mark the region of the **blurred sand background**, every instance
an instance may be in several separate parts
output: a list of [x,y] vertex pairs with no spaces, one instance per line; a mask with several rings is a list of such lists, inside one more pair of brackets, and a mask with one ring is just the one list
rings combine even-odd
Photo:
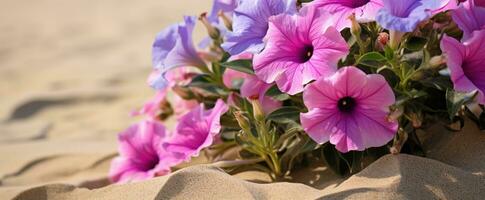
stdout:
[[[106,178],[111,159],[116,155],[116,134],[137,120],[129,116],[130,111],[140,106],[154,93],[145,83],[151,64],[151,44],[156,33],[171,23],[181,21],[183,13],[195,15],[210,9],[210,0],[180,0],[176,1],[158,0],[129,1],[125,0],[0,0],[0,199],[128,199],[164,199],[169,198],[186,199],[213,198],[238,199],[264,198],[275,199],[342,199],[483,199],[485,195],[485,134],[481,133],[471,124],[462,133],[453,134],[438,128],[424,141],[429,150],[427,158],[402,155],[398,156],[386,156],[356,175],[342,179],[320,165],[310,170],[296,173],[294,181],[307,184],[290,183],[258,184],[240,180],[264,179],[261,174],[249,172],[233,177],[214,167],[198,166],[180,170],[172,175],[134,184],[105,186],[109,183]],[[202,37],[204,31],[199,29],[196,34],[196,41]]]

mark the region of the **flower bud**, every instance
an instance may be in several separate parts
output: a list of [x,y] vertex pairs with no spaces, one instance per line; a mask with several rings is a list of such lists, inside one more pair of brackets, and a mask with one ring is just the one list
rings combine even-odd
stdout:
[[378,36],[376,41],[375,42],[375,48],[379,50],[380,51],[384,50],[384,47],[388,44],[389,40],[389,34],[385,32],[380,32]]
[[437,55],[439,56],[435,56],[430,59],[429,64],[430,68],[434,69],[438,68],[442,65],[446,63],[446,59],[445,56],[441,55]]
[[219,39],[220,37],[220,31],[213,26],[209,21],[207,17],[207,13],[205,12],[199,16],[199,19],[206,28],[210,37],[213,39]]
[[360,38],[361,31],[361,27],[359,23],[357,21],[355,15],[355,13],[351,13],[353,14],[348,17],[348,18],[351,22],[352,23],[351,27],[351,31],[352,35],[353,35],[357,38]]
[[251,100],[251,101],[253,108],[253,112],[254,118],[258,121],[264,121],[265,117],[265,115],[262,107],[259,101],[260,100]]
[[234,30],[232,28],[232,19],[230,19],[222,10],[218,12],[218,15],[222,20],[226,28],[230,31]]
[[401,107],[395,107],[391,109],[391,111],[388,116],[387,119],[390,122],[394,122],[398,121],[398,120],[402,115],[404,111],[405,110]]
[[237,111],[233,113],[235,114],[234,115],[238,123],[242,130],[246,131],[250,131],[251,129],[251,127],[249,121],[242,113],[243,112]]

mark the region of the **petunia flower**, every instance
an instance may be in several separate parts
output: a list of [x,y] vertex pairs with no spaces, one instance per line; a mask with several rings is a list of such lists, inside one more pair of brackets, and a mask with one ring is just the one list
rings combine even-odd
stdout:
[[232,55],[237,55],[244,52],[259,53],[264,47],[263,39],[268,29],[268,21],[269,17],[286,12],[291,13],[296,12],[296,4],[295,0],[240,0],[237,7],[234,12],[233,19],[233,31],[228,33],[225,41],[222,45],[223,49],[230,53]]
[[253,75],[247,75],[241,87],[241,96],[246,98],[249,99],[258,99],[261,105],[262,105],[263,111],[264,113],[268,114],[281,107],[282,106],[282,102],[272,98],[273,97],[266,96],[266,92],[272,87],[272,85],[264,82],[260,80],[260,79]]
[[151,86],[157,89],[162,89],[166,87],[168,83],[165,77],[165,73],[171,69],[184,66],[206,67],[205,63],[198,55],[192,41],[192,34],[195,24],[196,17],[192,16],[186,16],[183,23],[176,24],[169,27],[157,34],[152,51],[152,63],[154,68],[157,69],[160,74],[157,78],[151,81]]
[[214,137],[221,131],[220,118],[224,113],[228,111],[228,106],[223,101],[219,99],[211,110],[205,110],[203,104],[201,104],[185,115],[181,117],[171,138],[163,145],[165,149],[169,150],[174,154],[176,158],[188,161],[191,157],[198,156],[201,150],[209,146],[214,142]]
[[378,10],[383,7],[382,0],[315,0],[309,3],[304,6],[314,6],[322,8],[331,13],[338,16],[334,18],[334,25],[339,31],[347,27],[351,28],[351,23],[348,17],[355,13],[357,21],[362,23],[374,21]]
[[458,5],[456,0],[382,0],[384,7],[378,11],[376,18],[377,23],[384,28],[389,30],[391,40],[389,45],[393,48],[397,48],[403,35],[408,32],[413,32],[419,23],[429,18],[434,14],[454,8]]
[[235,0],[214,0],[212,5],[212,9],[208,17],[209,21],[213,22],[214,23],[218,23],[219,21],[219,15],[221,12],[225,14],[227,16],[232,16],[233,12],[237,5],[237,1]]
[[146,120],[134,125],[118,135],[119,150],[119,156],[112,161],[109,173],[110,181],[118,183],[124,183],[145,180],[153,177],[170,173],[170,167],[174,166],[182,162],[183,160],[178,159],[163,149],[162,144],[164,143],[167,136],[165,128],[161,123],[153,120]]
[[479,31],[475,31],[469,39],[462,42],[460,42],[455,39],[448,36],[444,36],[441,42],[441,49],[446,56],[447,60],[447,65],[449,69],[452,82],[454,83],[454,89],[461,92],[471,92],[478,89],[478,94],[477,99],[480,104],[485,104],[485,51],[485,30],[481,30]]
[[130,114],[133,116],[143,115],[147,117],[149,119],[157,119],[157,118],[159,114],[161,105],[166,99],[167,94],[167,90],[159,90],[161,91],[157,91],[154,97],[145,103],[141,109],[133,112]]
[[471,35],[474,31],[481,30],[485,29],[485,7],[480,7],[475,5],[474,1],[466,2],[457,9],[451,11],[453,20],[463,32],[463,41],[471,37]]
[[307,86],[303,94],[303,100],[309,112],[300,114],[301,123],[304,129],[315,142],[322,144],[328,141],[336,146],[336,149],[343,153],[355,150],[361,151],[370,147],[378,147],[384,145],[393,138],[398,128],[398,123],[387,120],[389,112],[389,107],[395,103],[395,97],[391,88],[383,76],[378,74],[367,75],[362,71],[355,67],[345,67],[340,69],[333,75],[329,77],[323,77],[312,83]]
[[339,60],[349,53],[349,48],[346,42],[338,30],[332,27],[334,20],[333,15],[321,9],[313,7],[304,7],[298,15],[291,15],[283,14],[270,18],[268,32],[266,37],[267,41],[266,47],[260,54],[256,54],[253,60],[253,67],[258,78],[268,83],[276,82],[280,90],[289,94],[293,95],[303,91],[303,86],[316,78],[333,74],[337,69],[337,64]]

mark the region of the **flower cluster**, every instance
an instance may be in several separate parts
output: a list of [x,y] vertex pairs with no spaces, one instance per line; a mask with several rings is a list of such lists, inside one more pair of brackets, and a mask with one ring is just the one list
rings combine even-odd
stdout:
[[[145,118],[119,135],[119,156],[113,160],[110,176],[113,182],[137,181],[169,173],[173,167],[205,152],[209,159],[233,174],[246,169],[254,169],[266,172],[275,179],[287,175],[302,162],[323,159],[329,167],[341,174],[354,173],[364,166],[363,158],[368,161],[389,153],[425,154],[416,130],[425,130],[432,125],[443,125],[453,131],[459,131],[467,117],[485,130],[484,106],[485,102],[485,2],[481,0],[312,0],[214,0],[212,11],[195,16],[185,16],[183,22],[175,24],[163,30],[156,36],[152,53],[153,71],[147,82],[157,91],[155,97],[133,114]],[[207,30],[208,37],[195,46],[192,37],[192,32],[197,22]],[[168,132],[164,125],[174,115],[176,122],[174,130]],[[223,156],[228,151],[238,152],[231,157]]]

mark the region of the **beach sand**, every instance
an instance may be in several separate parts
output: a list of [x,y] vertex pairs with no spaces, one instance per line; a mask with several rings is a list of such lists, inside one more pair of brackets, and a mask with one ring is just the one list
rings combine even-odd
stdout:
[[[264,184],[269,180],[266,175],[256,172],[246,172],[233,177],[210,165],[197,165],[182,169],[170,175],[142,182],[122,185],[110,185],[107,177],[110,161],[116,154],[116,134],[138,120],[128,115],[132,110],[140,106],[154,93],[145,83],[151,68],[151,46],[155,34],[169,24],[180,21],[183,15],[195,15],[210,9],[210,0],[184,0],[176,1],[154,0],[137,1],[117,0],[43,0],[32,1],[12,0],[0,0],[0,137],[0,199],[245,199],[483,199],[485,195],[485,134],[478,131],[471,122],[461,133],[450,133],[439,127],[434,128],[426,138],[427,158],[404,155],[389,155],[382,158],[361,172],[346,178],[339,177],[328,169],[318,165],[295,173],[292,182]],[[196,42],[203,37],[203,30],[199,27],[196,32]]]

